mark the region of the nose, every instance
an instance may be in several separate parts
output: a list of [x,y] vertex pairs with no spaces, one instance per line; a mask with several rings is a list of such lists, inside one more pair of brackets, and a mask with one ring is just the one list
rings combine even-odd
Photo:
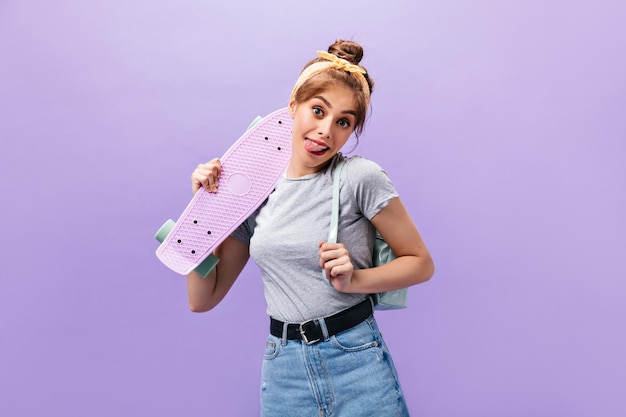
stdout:
[[318,134],[323,137],[329,137],[330,135],[331,130],[332,126],[332,119],[327,117],[319,121],[318,130]]

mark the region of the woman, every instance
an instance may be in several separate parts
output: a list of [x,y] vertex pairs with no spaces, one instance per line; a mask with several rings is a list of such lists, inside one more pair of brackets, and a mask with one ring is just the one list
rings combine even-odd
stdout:
[[[408,414],[395,369],[373,316],[372,303],[368,294],[408,287],[428,280],[435,272],[432,259],[413,222],[385,172],[375,163],[360,157],[346,158],[339,152],[353,133],[358,135],[363,129],[373,84],[365,68],[358,66],[364,51],[356,42],[338,40],[303,69],[292,92],[289,108],[293,122],[292,157],[284,175],[257,215],[254,231],[245,222],[214,251],[220,262],[205,280],[193,272],[188,277],[188,293],[191,311],[209,311],[223,299],[251,256],[262,271],[270,327],[262,373],[261,408],[263,416],[404,416]],[[325,242],[330,222],[334,166],[341,160],[346,161],[341,176],[338,244]],[[201,186],[212,192],[217,191],[221,169],[219,159],[198,166],[191,176],[194,194]],[[372,251],[376,228],[398,258],[382,266],[372,267]]]

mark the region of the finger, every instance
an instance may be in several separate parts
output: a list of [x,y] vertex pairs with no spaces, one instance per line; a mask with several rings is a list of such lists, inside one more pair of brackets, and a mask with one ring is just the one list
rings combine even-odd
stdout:
[[207,163],[198,165],[198,166],[194,172],[194,177],[197,182],[208,192],[217,192],[219,184],[219,178],[221,175],[221,164],[219,159],[215,159]]
[[339,245],[339,247],[335,248],[330,248],[326,249],[326,247],[335,244],[325,244],[319,249],[320,266],[324,267],[326,263],[332,260],[340,258],[345,257],[349,259],[349,254],[347,250],[343,245]]
[[334,278],[346,273],[352,269],[352,265],[348,256],[343,256],[332,261],[329,261],[328,265],[330,274],[330,276]]
[[210,188],[212,192],[217,192],[217,189],[219,185],[219,179],[221,172],[221,171],[217,166],[213,166],[211,170],[211,172],[209,176]]
[[204,183],[206,179],[206,176],[202,175],[198,170],[196,170],[192,173],[191,178],[192,186],[192,190],[194,194],[202,187],[204,187]]
[[336,257],[326,261],[322,261],[320,266],[327,272],[327,277],[336,277],[337,275],[346,271],[352,267],[351,261],[349,256],[344,255],[342,256]]
[[347,251],[344,244],[340,243],[319,242],[319,251],[320,255],[322,253],[341,250],[343,249]]
[[209,162],[204,164],[199,164],[196,168],[192,173],[191,176],[192,185],[194,192],[201,187],[205,186],[207,177],[210,172]]
[[331,278],[340,278],[345,276],[349,270],[349,266],[345,264],[341,264],[336,266],[331,269],[329,274]]
[[204,185],[206,190],[209,192],[214,192],[217,190],[216,177],[215,179],[212,172],[207,175],[206,181]]

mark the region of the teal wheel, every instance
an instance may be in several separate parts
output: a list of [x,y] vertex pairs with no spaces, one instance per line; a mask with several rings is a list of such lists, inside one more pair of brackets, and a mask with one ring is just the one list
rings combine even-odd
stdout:
[[246,130],[250,130],[252,128],[259,122],[263,119],[262,118],[261,116],[257,116],[250,124]]
[[215,255],[211,254],[194,270],[203,278],[206,278],[212,269],[218,264],[219,260]]
[[175,222],[171,219],[168,219],[155,234],[155,239],[162,243],[173,228],[175,226]]

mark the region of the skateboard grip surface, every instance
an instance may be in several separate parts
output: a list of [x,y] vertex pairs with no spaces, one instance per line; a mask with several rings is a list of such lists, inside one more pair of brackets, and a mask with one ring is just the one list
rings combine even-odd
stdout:
[[157,257],[167,266],[175,272],[186,275],[193,270],[225,239],[261,205],[273,190],[278,180],[286,168],[291,155],[291,134],[292,120],[286,108],[268,115],[242,135],[220,159],[222,166],[222,170],[217,193],[209,193],[203,187],[196,193],[174,227],[157,250]]

